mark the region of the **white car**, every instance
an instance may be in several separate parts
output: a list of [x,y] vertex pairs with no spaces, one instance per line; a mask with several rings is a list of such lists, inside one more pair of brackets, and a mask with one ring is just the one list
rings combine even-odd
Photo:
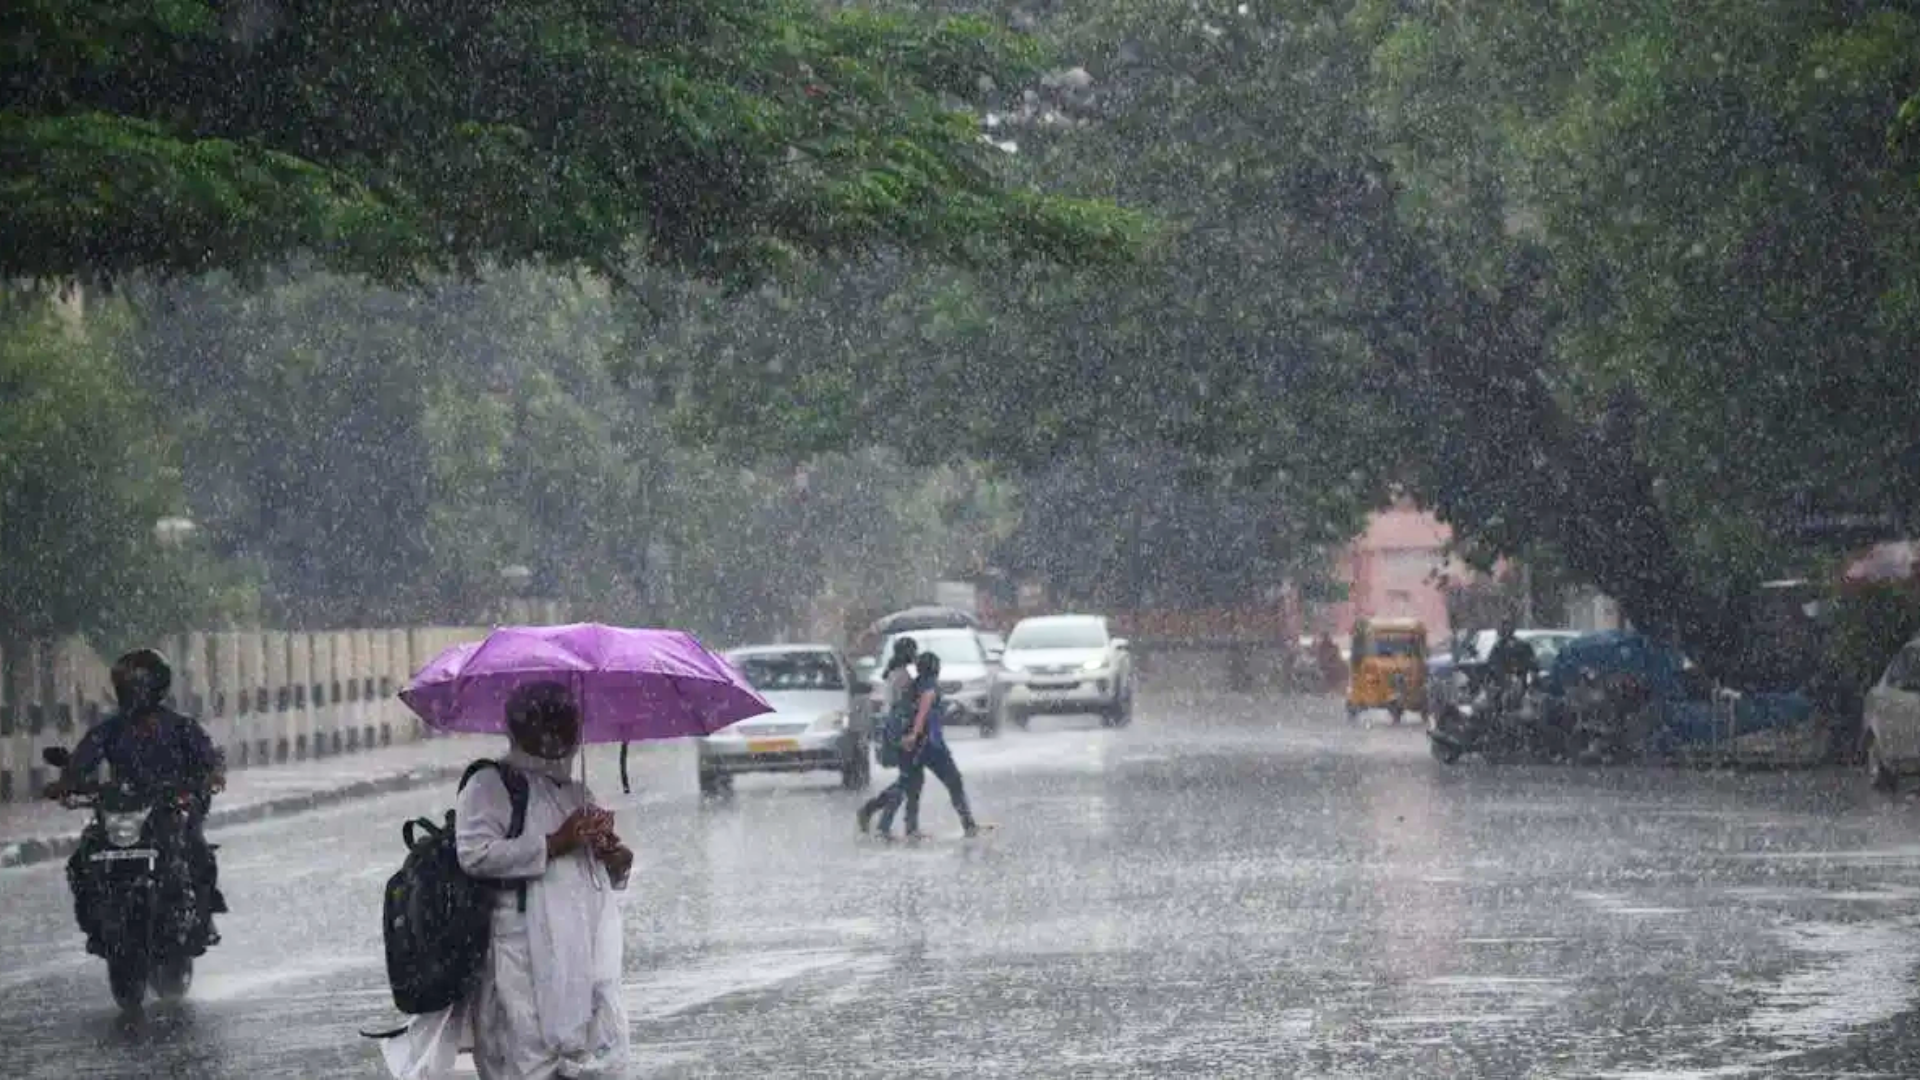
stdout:
[[1864,710],[1865,763],[1874,786],[1887,791],[1896,790],[1901,776],[1920,771],[1920,637],[1905,646],[1894,658],[1879,681],[1867,694]]
[[840,651],[826,645],[767,645],[728,651],[725,656],[774,707],[774,712],[742,720],[702,739],[698,745],[698,777],[701,792],[710,796],[729,789],[733,775],[751,772],[836,771],[848,790],[864,789],[872,779],[867,716],[855,707],[852,675]]
[[[997,720],[990,707],[993,684],[993,666],[979,632],[970,628],[934,628],[891,635],[881,644],[880,658],[891,657],[896,640],[912,638],[920,652],[931,652],[941,658],[940,689],[951,709],[946,719],[947,724],[976,725],[983,737],[992,737],[998,730]],[[873,674],[874,683],[869,696],[868,714],[878,718],[885,713],[885,687],[877,667]]]
[[1133,688],[1131,659],[1127,641],[1112,635],[1104,617],[1085,615],[1057,615],[1025,619],[1015,626],[1008,638],[997,689],[997,709],[1004,719],[1024,729],[1034,715],[1098,714],[1106,726],[1124,726],[1132,719]]

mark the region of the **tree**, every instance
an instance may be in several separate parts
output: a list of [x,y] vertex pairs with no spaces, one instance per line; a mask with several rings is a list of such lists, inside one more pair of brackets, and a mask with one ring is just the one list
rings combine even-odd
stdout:
[[1019,524],[998,547],[994,562],[1017,578],[1038,580],[1059,600],[1127,608],[1184,605],[1234,607],[1257,601],[1265,589],[1310,575],[1325,549],[1360,530],[1358,515],[1338,520],[1289,505],[1284,493],[1233,483],[1201,457],[1163,449],[1156,452],[1114,450],[1104,455],[1074,457],[1028,474],[1021,485]]
[[1440,511],[1477,559],[1537,554],[1616,595],[1638,625],[1682,641],[1723,672],[1736,668],[1746,584],[1808,557],[1785,525],[1800,496],[1838,489],[1873,503],[1913,490],[1910,347],[1913,338],[1914,190],[1884,149],[1885,127],[1901,95],[1918,81],[1911,4],[1823,5],[1800,0],[1684,13],[1653,2],[1577,12],[1502,3],[1431,9],[1379,3],[1149,6],[1090,0],[1047,8],[1041,30],[1087,70],[1006,111],[1031,121],[1008,136],[1037,171],[1150,210],[1174,225],[1152,263],[1133,276],[973,279],[958,298],[905,277],[861,288],[883,299],[858,313],[921,312],[849,348],[794,349],[777,368],[743,371],[751,319],[732,323],[665,376],[706,438],[728,427],[739,387],[773,401],[792,387],[851,438],[914,439],[895,423],[911,369],[943,422],[936,442],[1031,463],[1064,451],[1172,444],[1203,453],[1248,480],[1272,479],[1331,519],[1399,488]]
[[415,280],[424,272],[527,262],[586,267],[617,280],[641,261],[718,277],[751,276],[805,255],[901,246],[964,262],[1033,258],[1075,260],[1125,256],[1135,244],[1137,222],[1112,208],[1010,185],[970,115],[949,104],[1034,66],[1033,44],[969,18],[927,19],[819,9],[801,0],[468,2],[450,5],[401,0],[261,0],[242,4],[22,0],[0,13],[0,160],[0,277],[51,279],[274,268],[300,252],[389,280]]
[[177,449],[151,398],[130,378],[117,348],[126,330],[125,314],[110,307],[87,312],[9,297],[0,316],[0,598],[0,638],[9,642],[90,631],[112,646],[208,613],[224,598],[193,549],[164,549],[154,531],[159,520],[186,512]]
[[644,398],[616,387],[608,358],[618,341],[612,292],[595,281],[518,270],[398,292],[324,274],[294,272],[243,290],[215,278],[132,290],[146,317],[130,351],[140,381],[173,406],[159,415],[183,453],[185,499],[211,539],[260,576],[266,614],[275,625],[312,626],[487,618],[512,585],[502,570],[525,566],[529,592],[566,601],[579,617],[688,625],[730,641],[788,631],[805,622],[819,593],[882,602],[914,590],[915,571],[937,572],[996,524],[987,518],[947,521],[941,510],[982,490],[977,478],[909,470],[883,455],[813,460],[799,486],[790,467],[750,471],[669,442]]
[[[1508,443],[1527,488],[1555,493],[1528,519],[1505,525],[1497,545],[1514,551],[1516,529],[1552,540],[1584,575],[1621,594],[1638,622],[1679,635],[1725,669],[1739,649],[1749,585],[1763,575],[1807,567],[1811,554],[1790,527],[1798,505],[1810,493],[1873,506],[1892,502],[1917,479],[1900,458],[1919,430],[1901,402],[1910,397],[1916,200],[1883,148],[1887,117],[1917,75],[1913,4],[1828,5],[1784,0],[1757,9],[1698,10],[1677,21],[1664,4],[1617,5],[1591,18],[1550,17],[1524,5],[1490,5],[1474,20],[1400,15],[1382,40],[1376,106],[1404,188],[1445,264],[1505,280],[1519,352],[1507,367],[1536,404],[1517,413],[1551,418],[1556,437]],[[1484,527],[1490,516],[1454,507],[1457,517]],[[1423,488],[1445,492],[1443,476]]]

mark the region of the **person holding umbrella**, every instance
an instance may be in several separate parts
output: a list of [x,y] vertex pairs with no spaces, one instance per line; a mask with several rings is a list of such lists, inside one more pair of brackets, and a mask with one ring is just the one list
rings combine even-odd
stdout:
[[[451,647],[420,671],[399,697],[436,729],[508,735],[509,747],[493,768],[471,770],[454,811],[454,847],[459,866],[469,877],[498,886],[488,950],[466,991],[448,1008],[422,1014],[382,1044],[387,1066],[399,1080],[439,1080],[452,1074],[459,1051],[470,1048],[481,1080],[588,1080],[625,1074],[630,1038],[621,999],[623,936],[617,896],[628,885],[635,855],[613,830],[613,814],[596,806],[578,768],[581,745],[706,734],[772,708],[731,666],[684,632],[576,624],[565,626],[500,628],[483,641]],[[520,829],[514,830],[516,789],[523,789]]]
[[478,771],[460,793],[455,812],[457,861],[469,876],[507,886],[499,889],[489,949],[469,992],[448,1009],[416,1018],[403,1036],[387,1041],[385,1055],[391,1074],[404,1080],[433,1080],[450,1075],[459,1049],[470,1047],[480,1080],[547,1080],[621,1075],[629,1054],[628,1027],[620,996],[623,932],[615,892],[625,888],[634,855],[612,830],[612,813],[594,806],[590,791],[571,776],[580,736],[580,711],[566,685],[539,681],[514,690],[505,707],[510,747],[498,763],[526,784],[523,828],[512,836],[513,799],[501,769]]

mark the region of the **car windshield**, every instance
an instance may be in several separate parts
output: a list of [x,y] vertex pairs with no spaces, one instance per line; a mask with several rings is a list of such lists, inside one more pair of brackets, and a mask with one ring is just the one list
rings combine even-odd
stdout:
[[1013,632],[1008,644],[1010,649],[1023,650],[1101,648],[1106,645],[1107,639],[1103,624],[1094,620],[1072,620],[1068,621],[1021,623]]
[[729,658],[754,688],[761,691],[844,690],[846,686],[840,667],[832,654],[818,651],[730,654]]
[[936,629],[919,631],[889,639],[881,655],[890,656],[894,641],[901,637],[909,637],[914,639],[920,651],[930,651],[939,656],[943,664],[950,665],[957,663],[985,664],[985,658],[975,631],[960,629]]

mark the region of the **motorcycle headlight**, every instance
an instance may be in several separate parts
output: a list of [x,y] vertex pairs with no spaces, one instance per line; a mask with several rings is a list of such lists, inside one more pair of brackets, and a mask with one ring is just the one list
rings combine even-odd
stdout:
[[846,711],[834,711],[820,716],[813,723],[812,728],[816,731],[834,731],[843,730],[849,725]]
[[126,813],[104,813],[104,831],[108,843],[116,847],[127,847],[137,843],[140,839],[146,816],[145,811]]

